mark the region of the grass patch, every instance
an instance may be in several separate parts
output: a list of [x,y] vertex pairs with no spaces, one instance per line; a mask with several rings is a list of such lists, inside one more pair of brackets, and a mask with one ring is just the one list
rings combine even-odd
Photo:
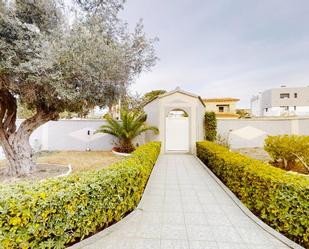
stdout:
[[[72,166],[73,172],[87,171],[90,170],[97,170],[105,167],[122,159],[121,157],[115,156],[112,152],[102,151],[54,151],[48,152],[44,151],[46,152],[41,152],[35,155],[35,159],[37,163],[57,164],[66,165],[70,164]],[[6,160],[0,160],[0,168],[6,167]]]
[[68,165],[69,164],[72,166],[73,172],[77,172],[91,170],[97,170],[105,167],[122,159],[114,155],[113,153],[104,151],[88,151],[90,152],[82,151],[83,152],[77,151],[61,151],[59,152],[55,152],[46,154],[46,153],[38,157],[36,161],[39,163],[58,164]]
[[0,183],[14,183],[26,181],[31,181],[35,182],[43,179],[52,178],[64,173],[68,171],[67,165],[71,164],[73,173],[84,172],[91,170],[99,170],[115,163],[123,159],[122,157],[116,156],[113,153],[105,151],[41,151],[34,155],[35,160],[37,163],[37,169],[28,176],[24,177],[9,177],[5,175],[4,171],[7,164],[7,160],[0,160]]

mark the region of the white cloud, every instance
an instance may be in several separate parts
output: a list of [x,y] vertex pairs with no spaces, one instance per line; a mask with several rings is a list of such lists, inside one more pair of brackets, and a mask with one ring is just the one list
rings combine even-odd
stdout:
[[309,32],[307,26],[309,22],[309,2],[305,0],[284,0],[261,0],[257,1],[237,0],[218,0],[214,1],[206,0],[155,0],[129,0],[122,15],[132,26],[141,16],[144,20],[146,32],[151,36],[158,36],[160,40],[157,46],[157,52],[160,60],[152,72],[142,74],[132,87],[133,91],[144,92],[154,89],[165,89],[170,90],[178,86],[206,97],[237,97],[241,99],[240,106],[248,108],[250,97],[260,91],[283,84],[290,86],[304,86],[309,85]]

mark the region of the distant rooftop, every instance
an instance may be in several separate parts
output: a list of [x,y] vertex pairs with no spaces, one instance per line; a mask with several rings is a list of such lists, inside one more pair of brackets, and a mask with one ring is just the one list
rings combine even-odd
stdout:
[[217,112],[215,113],[217,118],[239,118],[239,115],[238,114],[228,113],[223,113]]
[[284,89],[283,90],[285,89],[286,90],[304,90],[302,89],[306,90],[309,89],[309,86],[294,86],[280,85],[282,86],[278,87],[269,88],[261,92],[258,93],[261,93],[267,91],[277,90],[281,89],[280,90]]
[[203,101],[205,103],[220,102],[237,102],[241,99],[234,98],[231,98],[227,97],[228,98],[204,98]]

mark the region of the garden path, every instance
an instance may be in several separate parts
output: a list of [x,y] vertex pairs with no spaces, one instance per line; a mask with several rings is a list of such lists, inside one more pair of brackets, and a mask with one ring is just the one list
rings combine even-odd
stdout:
[[138,208],[121,221],[105,230],[71,247],[71,249],[81,248],[86,249],[231,249],[280,249],[291,248],[267,232],[249,218],[224,189],[209,170],[192,155],[176,154],[160,155],[153,170]]

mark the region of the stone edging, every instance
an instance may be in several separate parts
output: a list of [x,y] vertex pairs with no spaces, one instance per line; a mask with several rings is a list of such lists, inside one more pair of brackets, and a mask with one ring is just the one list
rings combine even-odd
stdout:
[[126,157],[131,156],[131,154],[129,153],[124,153],[118,152],[112,149],[112,153],[116,155]]
[[65,173],[59,175],[54,178],[64,177],[70,175],[72,171],[72,166],[70,164],[66,167],[68,167],[68,171]]
[[296,249],[306,249],[304,248],[293,241],[289,239],[262,221],[249,210],[235,195],[228,187],[224,185],[221,181],[204,163],[196,156],[195,157],[198,161],[205,169],[209,174],[218,184],[228,195],[233,201],[243,212],[246,216],[247,216],[264,230],[274,237],[279,240],[283,243],[291,248]]
[[[72,172],[72,167],[70,164],[68,165],[67,166],[68,169],[67,172],[63,173],[59,175],[58,175],[48,178],[41,179],[40,182],[42,182],[48,179],[63,177],[65,177],[71,174]],[[43,163],[38,163],[41,165],[55,165],[65,167],[65,165],[59,164]]]

